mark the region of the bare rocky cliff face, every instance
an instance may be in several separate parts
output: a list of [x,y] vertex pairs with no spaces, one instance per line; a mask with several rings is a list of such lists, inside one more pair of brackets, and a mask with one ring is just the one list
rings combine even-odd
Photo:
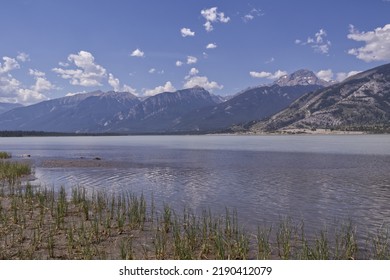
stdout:
[[328,129],[353,130],[366,130],[370,131],[389,127],[390,117],[390,63],[358,74],[351,77],[341,83],[330,86],[312,93],[307,94],[301,97],[294,102],[286,109],[274,115],[267,120],[254,124],[250,129],[255,132],[295,129],[315,129],[319,128]]
[[289,75],[287,75],[283,76],[273,83],[276,85],[283,86],[309,85],[316,85],[325,87],[331,85],[332,83],[319,78],[311,71],[304,69],[303,70],[299,70]]

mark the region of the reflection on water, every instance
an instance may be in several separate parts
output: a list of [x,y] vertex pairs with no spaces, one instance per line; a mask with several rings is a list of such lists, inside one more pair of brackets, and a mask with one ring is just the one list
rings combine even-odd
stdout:
[[[56,188],[63,185],[70,188],[76,185],[83,186],[89,189],[102,189],[109,192],[130,191],[137,193],[144,193],[147,198],[153,195],[157,203],[167,202],[180,211],[185,205],[197,211],[210,208],[216,213],[224,213],[226,207],[237,209],[240,218],[248,228],[258,224],[271,223],[287,216],[299,221],[303,220],[307,229],[319,229],[351,218],[357,225],[365,230],[369,230],[390,222],[390,138],[386,136],[363,136],[325,137],[315,136],[293,137],[250,137],[194,136],[150,137],[114,137],[40,138],[40,142],[36,140],[2,143],[2,149],[11,151],[15,154],[30,153],[35,160],[36,183]],[[45,160],[56,158],[73,159],[84,157],[90,160],[97,156],[101,157],[104,162],[111,162],[107,166],[82,168],[77,167],[49,168],[43,164]]]

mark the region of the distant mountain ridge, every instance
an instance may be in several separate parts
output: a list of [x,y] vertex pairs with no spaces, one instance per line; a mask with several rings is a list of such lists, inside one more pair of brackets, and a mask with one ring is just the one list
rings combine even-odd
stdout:
[[390,63],[358,74],[347,79],[341,83],[328,85],[330,83],[318,78],[313,72],[306,70],[299,70],[289,75],[283,76],[272,84],[253,87],[242,91],[226,99],[211,94],[201,87],[197,87],[170,92],[164,92],[153,96],[141,98],[127,92],[109,92],[95,91],[41,102],[33,105],[9,109],[0,115],[0,131],[36,131],[82,133],[122,133],[126,134],[149,133],[203,133],[229,131],[236,129],[248,129],[254,133],[298,129],[315,129],[319,128],[342,129],[375,129],[379,127],[389,127],[390,119]]
[[180,118],[194,110],[212,105],[216,105],[217,103],[208,91],[200,87],[196,87],[189,89],[185,89],[174,92],[165,92],[148,98],[131,108],[126,112],[117,115],[110,123],[107,128],[107,131],[115,131],[137,133],[162,133],[172,131],[172,127],[177,123]]
[[95,132],[100,131],[106,122],[112,118],[119,112],[135,105],[140,102],[137,97],[129,93],[124,93],[110,92],[104,93],[100,91],[85,94],[81,94],[45,101],[25,107],[17,108],[0,115],[0,130],[14,130],[64,132]]
[[215,106],[199,109],[181,118],[177,125],[173,129],[176,131],[209,131],[226,129],[232,126],[263,119],[272,115],[283,109],[296,99],[304,94],[324,87],[327,82],[318,78],[313,72],[306,70],[299,70],[291,74],[284,76],[272,84],[249,88],[241,92],[225,102],[219,104]]
[[105,92],[97,91],[89,93],[74,95],[42,102],[21,108],[17,108],[0,115],[0,130],[13,130],[59,132],[94,132],[151,133],[160,133],[169,132],[179,118],[192,110],[199,108],[217,104],[216,97],[211,96],[209,92],[199,87],[181,90],[174,92],[166,92],[141,100],[131,93],[123,92]]
[[24,106],[18,103],[12,103],[0,102],[0,114],[4,113],[11,110],[15,108],[22,107]]
[[354,130],[374,130],[384,128],[388,128],[390,123],[390,64],[386,64],[352,76],[342,82],[303,96],[292,103],[289,107],[274,115],[267,120],[254,124],[250,129],[255,132],[262,131],[271,131],[295,129],[316,129],[320,128],[327,129]]

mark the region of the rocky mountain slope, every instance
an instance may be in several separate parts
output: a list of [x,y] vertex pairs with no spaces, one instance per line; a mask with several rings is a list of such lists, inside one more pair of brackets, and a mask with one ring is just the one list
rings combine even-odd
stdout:
[[382,66],[360,73],[349,78],[342,82],[303,96],[295,101],[286,109],[274,115],[267,120],[254,124],[251,128],[253,132],[298,129],[316,129],[320,128],[327,129],[354,130],[375,130],[389,127],[390,119],[390,63]]
[[0,115],[0,130],[13,130],[63,132],[94,132],[101,131],[105,126],[107,121],[111,120],[116,114],[140,103],[137,97],[129,93],[110,92],[104,93],[100,91],[74,95],[42,102],[28,106],[14,109]]
[[175,125],[174,130],[179,131],[205,131],[222,130],[232,126],[241,124],[255,120],[260,120],[269,116],[283,109],[296,99],[306,93],[322,88],[326,82],[316,77],[313,72],[306,70],[300,70],[291,74],[281,78],[272,85],[250,88],[236,95],[227,101],[214,106],[199,109],[179,119],[177,125]]
[[170,131],[180,117],[196,109],[217,104],[220,100],[215,96],[211,96],[209,92],[199,87],[172,92],[166,92],[141,100],[132,94],[123,92],[103,92],[99,91],[60,98],[42,102],[21,108],[17,108],[0,115],[0,130],[13,130],[59,132],[91,132],[95,133],[110,132],[135,133],[162,133]]
[[217,104],[214,97],[209,94],[211,93],[200,87],[196,87],[188,89],[181,90],[174,92],[166,92],[147,98],[142,102],[131,108],[126,112],[117,114],[107,126],[107,131],[111,131],[129,133],[163,133],[173,131],[173,127],[178,123],[181,117],[197,109]]

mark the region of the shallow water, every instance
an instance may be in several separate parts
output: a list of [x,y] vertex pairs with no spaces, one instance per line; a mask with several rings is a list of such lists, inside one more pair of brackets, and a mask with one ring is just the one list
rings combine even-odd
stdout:
[[[37,178],[34,183],[56,188],[64,186],[70,189],[76,185],[112,192],[129,191],[149,197],[153,196],[157,203],[170,203],[178,212],[186,206],[198,212],[208,208],[218,213],[225,213],[225,207],[237,210],[241,221],[250,228],[258,224],[271,224],[287,216],[299,221],[304,221],[306,229],[315,230],[333,226],[349,219],[365,231],[374,231],[382,225],[390,223],[390,135],[367,135],[315,136],[304,135],[300,136],[149,136],[93,137],[46,137],[0,138],[0,150],[12,152],[15,158],[29,154],[35,165],[34,171]],[[61,159],[54,165],[49,163]],[[67,161],[73,164],[60,164]]]

